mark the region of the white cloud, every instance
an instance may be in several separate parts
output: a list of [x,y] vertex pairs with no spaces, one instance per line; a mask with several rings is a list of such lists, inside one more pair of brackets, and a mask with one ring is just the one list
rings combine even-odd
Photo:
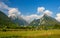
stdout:
[[7,9],[8,9],[9,11],[10,7],[8,7],[5,3],[1,2],[0,3],[0,10]]
[[52,15],[52,11],[48,10],[44,10],[46,9],[43,7],[38,7],[37,10],[38,13],[47,14],[45,15],[51,16]]
[[45,10],[43,13],[49,16],[53,15],[52,14],[52,12],[48,10]]
[[32,14],[33,15],[26,16],[22,15],[22,16],[25,20],[30,22],[35,19],[39,19],[43,16],[42,15]]
[[8,11],[8,17],[10,17],[14,19],[18,17],[17,16],[21,15],[20,14],[19,10],[16,8],[7,7],[9,6],[5,4],[6,3],[0,2],[0,9],[1,11],[8,10],[7,13]]
[[37,10],[38,13],[42,12],[46,9],[43,7],[38,7]]
[[[26,16],[20,14],[22,13],[16,8],[12,8],[6,5],[5,3],[1,2],[0,3],[0,9],[3,10],[3,9],[8,10],[8,17],[10,17],[14,19],[18,17],[20,17],[18,18],[22,17],[26,20],[30,22],[34,19],[37,19],[43,16],[41,15],[34,14]],[[44,14],[51,15],[53,13],[51,11],[47,10],[46,11],[44,7],[38,7],[37,10],[38,13],[42,12]]]
[[17,8],[11,8],[8,12],[9,16],[8,14],[8,17],[12,17],[14,20],[16,18],[21,14]]
[[56,14],[56,15],[55,19],[60,22],[60,13]]

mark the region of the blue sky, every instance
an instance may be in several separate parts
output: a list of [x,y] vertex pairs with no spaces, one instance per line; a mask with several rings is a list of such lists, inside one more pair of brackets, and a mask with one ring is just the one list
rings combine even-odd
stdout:
[[18,10],[22,12],[22,14],[33,14],[37,12],[37,8],[42,6],[49,10],[51,10],[54,14],[58,12],[60,12],[58,9],[60,5],[60,0],[6,0],[8,1],[3,0],[2,1],[10,7],[11,7],[15,8],[13,7],[20,9]]
[[53,12],[53,15],[51,16],[55,17],[58,12],[59,14],[60,10],[60,0],[0,0],[0,2],[6,3],[5,4],[9,7],[14,8],[18,8],[18,10],[22,13],[20,14],[26,15],[37,14],[37,8],[40,7],[44,7],[46,9],[44,10],[49,10]]

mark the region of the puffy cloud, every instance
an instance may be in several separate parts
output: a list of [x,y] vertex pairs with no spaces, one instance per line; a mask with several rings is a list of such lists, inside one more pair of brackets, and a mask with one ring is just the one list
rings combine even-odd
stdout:
[[42,12],[46,9],[43,7],[38,7],[37,10],[38,13]]
[[9,6],[5,4],[6,3],[0,2],[0,10],[4,11],[5,10],[9,10],[7,11],[8,13],[8,17],[10,17],[14,19],[18,17],[17,16],[21,15],[20,14],[19,10],[16,8],[7,7]]
[[[20,17],[18,18],[22,17],[26,20],[30,22],[34,19],[37,19],[43,16],[44,15],[39,15],[35,14],[29,15],[28,16],[20,15],[22,13],[16,8],[12,8],[7,6],[5,3],[1,2],[0,3],[0,8],[1,10],[5,9],[8,10],[8,17],[10,17],[14,19],[18,17]],[[42,12],[44,14],[51,15],[53,13],[51,11],[47,10],[46,11],[44,7],[38,7],[37,9],[38,13]]]
[[55,19],[60,22],[60,13],[56,14],[56,15]]
[[37,10],[38,13],[47,14],[45,15],[51,16],[52,14],[53,13],[49,10],[45,10],[45,8],[43,7],[38,7]]
[[49,16],[53,15],[52,14],[52,12],[48,10],[45,10],[43,13]]
[[9,16],[8,14],[8,17],[12,17],[13,19],[17,18],[20,14],[19,10],[16,8],[11,8],[8,12]]
[[27,21],[31,22],[32,20],[41,18],[43,15],[31,14],[33,15],[26,16],[22,15],[23,18]]

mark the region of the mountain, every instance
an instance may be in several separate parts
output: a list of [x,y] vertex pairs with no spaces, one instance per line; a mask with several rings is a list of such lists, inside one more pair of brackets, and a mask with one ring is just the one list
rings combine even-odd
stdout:
[[40,25],[55,25],[58,21],[55,19],[45,14],[44,15],[41,19],[40,17]]
[[40,22],[40,19],[35,19],[28,25],[32,26],[30,25],[34,26],[38,26]]
[[27,26],[28,24],[29,23],[20,16],[16,17],[18,18],[13,19],[11,18],[14,23],[16,23],[21,26]]
[[13,28],[17,26],[17,25],[12,22],[10,18],[8,18],[8,16],[4,14],[4,13],[0,11],[0,28],[4,28],[5,27],[9,28]]
[[33,20],[30,24],[31,25],[37,28],[38,26],[38,29],[51,29],[56,28],[60,28],[60,22],[59,22],[55,19],[45,14],[44,14],[42,18]]

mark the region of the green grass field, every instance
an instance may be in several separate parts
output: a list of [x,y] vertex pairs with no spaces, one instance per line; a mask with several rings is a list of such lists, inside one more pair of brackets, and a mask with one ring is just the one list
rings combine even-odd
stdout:
[[60,38],[60,30],[38,30],[40,31],[36,30],[38,31],[5,31],[7,32],[0,31],[0,38]]

